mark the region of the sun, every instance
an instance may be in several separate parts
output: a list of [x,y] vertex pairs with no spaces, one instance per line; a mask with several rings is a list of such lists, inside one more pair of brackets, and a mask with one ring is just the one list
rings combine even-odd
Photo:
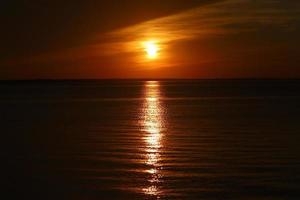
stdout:
[[159,48],[156,42],[154,41],[146,41],[148,42],[144,42],[144,49],[147,54],[147,56],[149,59],[153,59],[157,58],[158,54]]

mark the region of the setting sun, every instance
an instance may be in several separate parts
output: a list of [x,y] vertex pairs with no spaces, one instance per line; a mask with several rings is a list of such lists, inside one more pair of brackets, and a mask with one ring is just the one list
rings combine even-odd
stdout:
[[158,51],[159,49],[157,43],[153,41],[148,41],[144,43],[144,47],[147,54],[148,58],[153,59],[157,57]]

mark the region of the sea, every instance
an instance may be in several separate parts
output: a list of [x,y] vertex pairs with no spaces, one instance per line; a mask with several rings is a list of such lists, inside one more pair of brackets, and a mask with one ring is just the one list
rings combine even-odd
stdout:
[[3,199],[60,199],[71,200],[130,199],[227,200],[300,200],[300,80],[226,79],[228,80],[45,80],[23,81],[0,81],[0,146],[1,170],[0,193]]

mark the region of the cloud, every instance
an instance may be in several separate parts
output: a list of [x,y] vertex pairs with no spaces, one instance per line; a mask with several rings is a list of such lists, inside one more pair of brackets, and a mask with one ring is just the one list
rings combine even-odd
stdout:
[[[182,64],[175,59],[176,55],[170,55],[170,52],[162,52],[171,45],[188,41],[212,41],[219,37],[225,40],[233,36],[258,32],[262,38],[272,37],[278,32],[292,32],[299,29],[300,10],[299,6],[285,2],[276,0],[224,0],[206,4],[171,15],[154,19],[105,33],[100,33],[95,38],[92,43],[74,48],[65,49],[58,52],[41,55],[30,58],[25,61],[28,64],[34,63],[61,62],[73,61],[83,62],[94,59],[97,65],[106,65],[113,60],[118,60],[118,64],[121,63],[128,65],[147,65],[149,61],[145,58],[142,42],[149,40],[156,40],[159,44],[162,50],[160,57],[156,62],[152,61],[151,65],[160,66],[172,66]],[[266,30],[274,30],[274,33],[262,34]]]
[[269,27],[274,27],[289,30],[293,29],[294,23],[295,20],[299,20],[300,9],[290,10],[284,9],[278,1],[272,0],[263,0],[259,1],[251,0],[228,0],[209,5],[203,6],[173,15],[148,21],[132,26],[114,31],[108,34],[108,35],[115,43],[119,43],[119,45],[113,45],[126,48],[113,49],[117,52],[119,51],[132,52],[139,50],[141,48],[138,44],[139,42],[150,38],[154,38],[159,41],[162,45],[172,42],[181,40],[204,39],[241,33],[257,31],[262,28]]

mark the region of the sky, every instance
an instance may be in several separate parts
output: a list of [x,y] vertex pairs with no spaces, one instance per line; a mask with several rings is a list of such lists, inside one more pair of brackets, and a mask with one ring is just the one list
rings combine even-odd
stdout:
[[[82,1],[72,0],[5,0],[0,2],[1,41],[0,50],[0,79],[95,79],[126,78],[269,78],[300,78],[300,49],[300,2],[296,0],[165,0],[88,0]],[[155,56],[149,56],[149,44],[153,45]]]

